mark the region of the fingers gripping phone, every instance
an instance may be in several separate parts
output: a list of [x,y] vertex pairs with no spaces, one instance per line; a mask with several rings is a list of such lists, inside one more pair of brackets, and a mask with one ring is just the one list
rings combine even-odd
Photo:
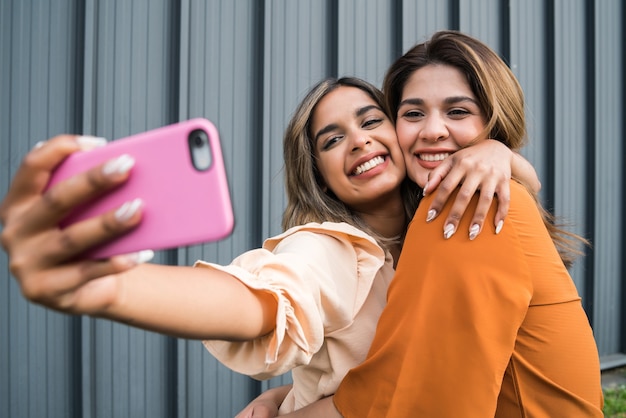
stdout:
[[142,220],[138,226],[125,234],[88,251],[82,256],[95,259],[147,249],[158,250],[220,240],[231,234],[234,226],[234,218],[218,132],[212,123],[205,119],[198,118],[163,127],[114,141],[103,147],[70,155],[52,174],[48,187],[94,166],[124,154],[132,156],[135,160],[129,179],[119,187],[74,209],[61,223],[61,229],[74,223],[118,208],[125,203],[138,198],[142,199]]

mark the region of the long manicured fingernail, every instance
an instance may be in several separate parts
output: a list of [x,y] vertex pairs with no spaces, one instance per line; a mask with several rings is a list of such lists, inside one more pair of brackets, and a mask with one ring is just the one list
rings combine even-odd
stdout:
[[153,259],[154,255],[154,251],[150,250],[143,250],[135,253],[127,254],[124,256],[132,265],[136,265],[140,264],[145,263]]
[[105,164],[103,168],[103,172],[105,175],[120,174],[124,174],[130,170],[134,166],[135,160],[131,156],[127,154],[122,155],[109,161]]
[[502,229],[503,225],[503,220],[500,220],[496,226],[495,233],[498,234],[499,234]]
[[124,222],[130,219],[134,215],[142,205],[142,200],[138,198],[133,200],[125,203],[121,206],[115,211],[115,218],[120,222]]
[[46,144],[46,141],[40,141],[38,142],[34,145],[32,149],[35,150],[40,148]]
[[429,182],[427,181],[424,186],[423,189],[423,194],[425,197],[427,193],[426,192],[426,191],[428,187]]
[[107,144],[107,139],[102,137],[89,136],[86,135],[82,136],[76,137],[76,141],[79,145],[81,150],[85,151],[88,150],[104,146]]
[[473,224],[470,229],[469,232],[469,238],[470,240],[474,240],[477,236],[480,230],[480,226],[477,224]]
[[434,209],[430,209],[427,214],[426,222],[429,222],[433,220],[437,215],[437,211]]
[[455,228],[453,224],[447,224],[444,229],[444,237],[445,239],[449,239],[455,232]]

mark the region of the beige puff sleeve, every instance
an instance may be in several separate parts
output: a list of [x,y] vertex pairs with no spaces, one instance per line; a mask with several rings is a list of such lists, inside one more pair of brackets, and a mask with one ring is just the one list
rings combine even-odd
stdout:
[[205,347],[221,362],[233,370],[260,379],[265,379],[280,375],[300,365],[308,364],[311,358],[321,347],[327,334],[349,325],[367,297],[377,272],[384,265],[385,253],[370,236],[347,224],[339,223],[313,223],[292,228],[279,236],[267,240],[262,248],[249,251],[238,257],[229,266],[224,266],[198,261],[195,267],[216,269],[229,273],[251,288],[266,290],[274,294],[278,302],[275,331],[265,336],[248,342],[204,341]]

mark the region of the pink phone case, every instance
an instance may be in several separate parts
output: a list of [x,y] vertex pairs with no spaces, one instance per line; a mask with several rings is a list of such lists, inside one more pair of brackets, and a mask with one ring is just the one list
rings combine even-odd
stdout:
[[[129,179],[125,184],[87,204],[78,207],[63,220],[61,227],[104,213],[136,198],[141,198],[143,202],[141,223],[133,230],[111,241],[90,250],[84,256],[90,258],[102,258],[147,249],[158,250],[219,240],[231,234],[234,226],[234,219],[218,133],[212,123],[204,119],[193,119],[167,126],[111,142],[107,146],[89,151],[72,154],[54,172],[48,187],[73,175],[123,154],[130,154],[135,160]],[[211,157],[205,170],[198,170],[192,157],[193,141],[188,139],[199,132],[205,132],[204,140]]]

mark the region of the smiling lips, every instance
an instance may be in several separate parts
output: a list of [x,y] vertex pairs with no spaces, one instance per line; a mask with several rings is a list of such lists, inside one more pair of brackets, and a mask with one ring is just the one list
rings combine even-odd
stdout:
[[383,156],[376,156],[370,160],[356,167],[356,168],[353,173],[353,175],[359,175],[376,167],[384,162],[384,160]]
[[425,153],[421,153],[417,154],[418,158],[421,160],[429,162],[438,162],[442,161],[450,155],[449,151],[445,153],[440,153],[431,154]]

